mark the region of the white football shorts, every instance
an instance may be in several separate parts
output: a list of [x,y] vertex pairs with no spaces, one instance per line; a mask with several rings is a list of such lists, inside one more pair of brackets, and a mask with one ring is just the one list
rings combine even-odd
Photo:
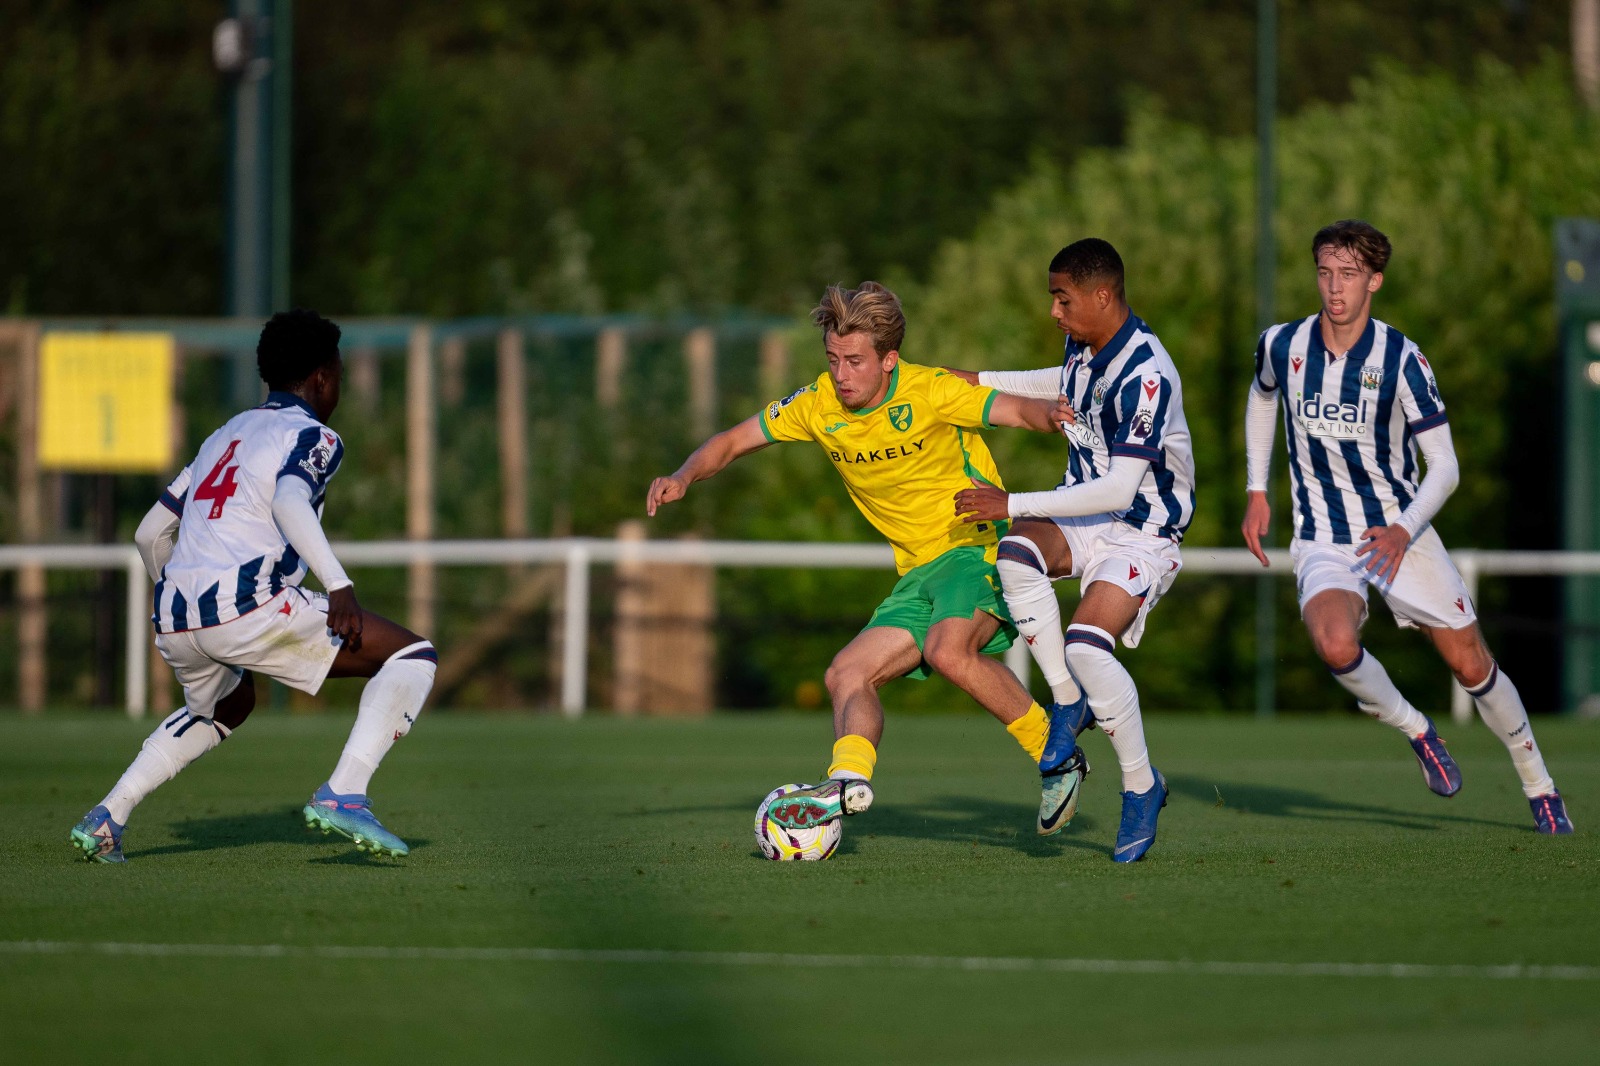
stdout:
[[1148,613],[1171,587],[1183,564],[1178,542],[1150,534],[1106,514],[1092,516],[1051,518],[1066,538],[1072,556],[1072,571],[1067,577],[1080,578],[1080,589],[1098,581],[1108,582],[1143,600],[1135,618],[1120,638],[1125,647],[1136,648],[1142,638]]
[[186,706],[192,715],[211,718],[217,702],[237,688],[245,669],[314,695],[325,681],[342,641],[327,629],[328,600],[325,595],[292,586],[249,613],[216,626],[155,636],[156,647],[184,688]]
[[1414,539],[1403,558],[1397,577],[1391,582],[1376,579],[1367,568],[1368,555],[1357,556],[1358,545],[1332,544],[1296,539],[1290,547],[1302,615],[1310,598],[1328,589],[1342,589],[1359,595],[1365,603],[1369,586],[1379,591],[1400,627],[1419,627],[1459,629],[1474,623],[1477,617],[1469,592],[1437,533],[1430,526]]

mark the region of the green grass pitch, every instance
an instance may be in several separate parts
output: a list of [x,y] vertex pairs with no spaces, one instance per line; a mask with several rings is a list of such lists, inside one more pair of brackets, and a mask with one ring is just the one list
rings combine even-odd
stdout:
[[[1405,741],[1360,716],[1314,719],[1150,715],[1146,733],[1174,792],[1149,859],[1130,867],[1109,862],[1118,813],[1116,764],[1102,735],[1084,736],[1094,771],[1074,825],[1049,841],[1033,834],[1037,778],[1005,732],[978,713],[890,718],[873,811],[847,822],[841,852],[829,863],[781,864],[759,860],[750,833],[755,802],[773,785],[818,776],[832,735],[824,715],[746,715],[685,722],[430,713],[393,753],[374,784],[377,813],[414,848],[405,861],[376,861],[302,827],[297,810],[335,761],[350,715],[260,715],[135,812],[121,868],[75,862],[66,833],[118,776],[151,726],[101,714],[0,719],[0,1063],[696,1062],[1116,1063],[1591,1062],[1600,1034],[1600,732],[1582,721],[1540,719],[1535,727],[1579,829],[1573,838],[1538,837],[1503,748],[1480,726],[1443,728],[1467,782],[1451,801],[1427,793]],[[1326,973],[1314,964],[1380,964]]]

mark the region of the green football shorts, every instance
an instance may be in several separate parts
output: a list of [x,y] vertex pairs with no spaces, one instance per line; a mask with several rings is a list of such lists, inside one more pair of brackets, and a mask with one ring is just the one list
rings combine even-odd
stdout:
[[[951,618],[971,618],[977,610],[996,616],[1001,625],[981,651],[987,654],[1002,652],[1014,642],[1017,632],[1004,602],[995,565],[986,559],[983,547],[976,546],[955,547],[927,564],[915,567],[902,576],[888,597],[877,607],[865,628],[892,627],[907,630],[913,635],[919,650],[924,648],[928,631],[933,624]],[[928,678],[930,671],[925,661],[905,675],[918,680]]]

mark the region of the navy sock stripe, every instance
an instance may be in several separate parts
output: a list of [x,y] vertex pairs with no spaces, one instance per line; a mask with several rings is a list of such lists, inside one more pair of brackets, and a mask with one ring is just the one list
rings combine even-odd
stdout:
[[1041,573],[1045,573],[1045,569],[1034,552],[1016,543],[1004,539],[999,542],[997,550],[997,561],[1003,559],[1022,564]]
[[1336,676],[1340,676],[1351,672],[1357,668],[1364,660],[1366,656],[1365,650],[1363,646],[1359,651],[1357,657],[1349,663],[1341,667],[1330,667],[1330,673]]
[[1101,635],[1070,626],[1065,638],[1065,643],[1070,645],[1076,643],[1087,644],[1109,653],[1114,653],[1114,644]]
[[1476,688],[1465,689],[1468,694],[1475,699],[1485,696],[1493,689],[1499,678],[1498,662],[1492,662],[1491,671],[1485,682]]
[[437,664],[438,658],[436,650],[429,646],[428,648],[420,649],[400,657],[402,661],[416,659],[429,661]]
[[194,716],[190,716],[188,721],[174,731],[174,737],[180,737],[196,724],[206,720]]

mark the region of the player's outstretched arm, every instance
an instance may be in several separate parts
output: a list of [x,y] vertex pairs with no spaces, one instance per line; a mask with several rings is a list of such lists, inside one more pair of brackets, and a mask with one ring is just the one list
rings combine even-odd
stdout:
[[767,446],[770,442],[761,427],[759,414],[711,437],[692,453],[675,473],[653,479],[647,494],[647,515],[654,516],[661,505],[683,498],[692,483],[712,477],[736,459]]
[[1065,396],[1057,396],[1051,399],[1018,396],[1002,393],[995,400],[988,417],[989,422],[994,425],[1035,430],[1044,433],[1056,433],[1061,431],[1061,424],[1075,422],[1075,415]]
[[147,571],[153,581],[159,581],[162,570],[170,558],[178,536],[180,518],[163,502],[157,502],[144,517],[134,534],[135,543]]
[[299,476],[283,476],[277,480],[272,507],[273,517],[285,539],[295,550],[322,584],[329,597],[328,628],[353,650],[360,648],[363,625],[363,613],[353,590],[353,583],[346,574],[331,548],[312,503],[312,487]]
[[1029,517],[1070,517],[1122,511],[1131,505],[1151,464],[1138,456],[1114,456],[1107,474],[1069,487],[1042,492],[1010,493],[974,479],[973,487],[958,492],[955,498],[956,515],[967,523]]

